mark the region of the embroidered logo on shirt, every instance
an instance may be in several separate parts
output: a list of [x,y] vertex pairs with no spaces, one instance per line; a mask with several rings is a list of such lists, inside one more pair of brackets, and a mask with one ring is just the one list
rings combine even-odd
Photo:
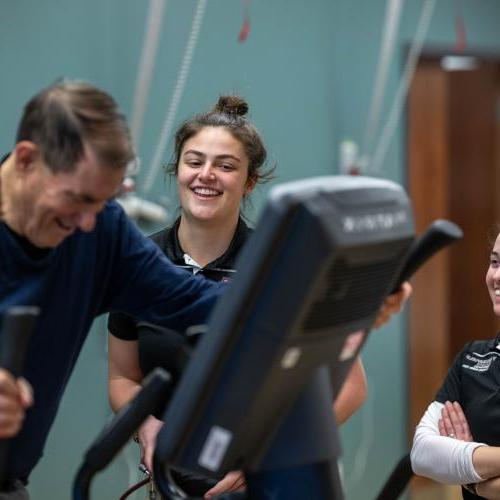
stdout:
[[484,372],[488,371],[492,364],[497,358],[498,354],[494,353],[490,353],[483,355],[474,352],[475,353],[465,355],[465,360],[472,364],[462,364],[462,368],[480,372]]

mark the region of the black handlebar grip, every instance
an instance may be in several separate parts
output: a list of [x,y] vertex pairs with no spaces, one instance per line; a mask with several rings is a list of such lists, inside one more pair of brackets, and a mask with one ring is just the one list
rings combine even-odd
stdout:
[[166,371],[161,368],[155,368],[145,379],[141,390],[130,403],[121,409],[104,429],[92,444],[84,456],[84,467],[96,472],[106,467],[147,417],[156,410],[163,401],[164,397],[169,394],[170,377]]
[[[28,345],[34,325],[40,311],[38,307],[32,306],[15,306],[10,308],[5,312],[2,322],[0,353],[0,366],[10,372],[14,377],[18,377],[22,372],[24,365],[24,361]],[[2,439],[0,442],[0,488],[4,485],[5,481],[7,460],[8,456],[8,440]]]
[[10,372],[13,376],[17,377],[22,373],[27,348],[35,322],[40,312],[39,308],[34,306],[14,306],[7,310],[3,317],[0,354],[0,366]]
[[399,276],[398,281],[392,293],[396,292],[400,287],[403,282],[408,280],[423,263],[441,249],[459,240],[463,237],[463,232],[459,226],[447,220],[439,219],[432,223],[422,235],[415,240],[411,247],[405,264]]
[[404,491],[409,482],[412,478],[414,474],[411,465],[410,452],[402,457],[387,480],[382,489],[376,498],[376,500],[398,500]]
[[77,473],[73,483],[73,500],[87,500],[90,496],[90,484],[95,473],[106,467],[125,444],[148,415],[156,411],[160,404],[165,404],[170,392],[170,377],[164,369],[156,367],[144,380],[144,385],[140,391],[129,404],[122,408],[102,431],[87,451]]

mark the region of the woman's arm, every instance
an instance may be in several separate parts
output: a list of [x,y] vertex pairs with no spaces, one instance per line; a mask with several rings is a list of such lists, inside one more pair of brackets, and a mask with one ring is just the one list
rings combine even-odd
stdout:
[[360,357],[358,355],[333,405],[334,414],[338,425],[342,424],[356,412],[362,405],[365,401],[367,396],[367,383],[364,368]]
[[488,446],[481,446],[473,451],[472,459],[474,467],[479,476],[485,480],[495,478],[500,475],[500,447]]
[[[108,342],[109,363],[108,374],[108,386],[110,403],[114,411],[117,411],[129,402],[141,388],[141,383],[143,375],[139,365],[138,354],[138,342],[134,340],[122,340],[110,334]],[[141,426],[138,431],[138,436],[141,449],[141,461],[151,472],[152,468],[152,459],[157,435],[163,424],[163,422],[150,415]]]
[[476,483],[487,478],[481,474],[482,467],[476,468],[476,461],[473,462],[473,456],[480,452],[479,456],[483,457],[483,451],[491,448],[481,443],[463,441],[449,437],[440,435],[438,423],[442,416],[443,404],[434,400],[429,406],[416,429],[411,454],[412,469],[415,473],[447,484],[461,484]]
[[122,340],[110,334],[108,337],[108,355],[109,359],[108,370],[108,385],[110,404],[114,411],[118,411],[133,398],[140,389],[143,375],[139,365],[138,354],[138,342],[135,340]]
[[475,484],[475,493],[482,498],[491,499],[496,499],[500,498],[500,477],[495,477],[497,478],[490,479],[486,481]]
[[[333,408],[338,426],[342,424],[352,416],[362,405],[366,400],[368,392],[365,371],[360,357],[358,356],[355,361],[334,403]],[[398,291],[385,299],[374,324],[374,328],[379,328],[390,320],[393,315],[399,312],[412,293],[412,287],[408,282],[404,282]]]
[[[465,415],[459,403],[455,402],[446,401],[441,410],[441,417],[438,423],[438,427],[440,436],[449,437],[462,442],[472,442],[473,438]],[[472,464],[476,473],[484,480],[496,478],[500,475],[500,448],[491,446],[481,446],[475,448],[472,453]],[[496,482],[490,485],[488,489],[498,491],[495,485],[500,485],[500,483]]]
[[378,329],[390,320],[393,315],[399,313],[402,308],[412,293],[412,287],[409,282],[403,282],[398,290],[385,298],[377,317],[373,326],[374,329]]

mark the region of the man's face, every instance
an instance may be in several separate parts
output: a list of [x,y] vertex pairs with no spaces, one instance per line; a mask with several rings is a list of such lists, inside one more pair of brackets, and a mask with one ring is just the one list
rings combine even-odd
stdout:
[[116,195],[120,188],[126,170],[99,166],[91,152],[86,147],[86,154],[77,164],[74,171],[67,173],[52,173],[40,157],[35,160],[32,173],[23,180],[24,184],[21,188],[21,195],[17,199],[17,209],[21,215],[18,219],[21,232],[33,245],[42,248],[54,248],[78,229],[88,233],[94,229],[97,215],[103,208],[107,200]]

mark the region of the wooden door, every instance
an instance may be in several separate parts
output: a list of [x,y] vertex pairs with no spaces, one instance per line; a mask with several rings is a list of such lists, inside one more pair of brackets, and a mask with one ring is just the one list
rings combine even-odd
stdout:
[[490,247],[489,239],[495,232],[495,226],[500,220],[500,146],[500,128],[497,124],[497,97],[500,93],[498,82],[499,64],[495,61],[483,62],[474,71],[447,72],[441,69],[439,62],[436,58],[421,60],[411,86],[408,103],[408,190],[413,203],[417,230],[421,232],[433,219],[446,218],[458,223],[464,230],[464,240],[436,256],[420,270],[413,281],[414,292],[410,308],[409,333],[409,445],[415,428],[427,406],[432,400],[457,352],[471,339],[487,338],[495,335],[497,320],[493,315],[484,280]]

